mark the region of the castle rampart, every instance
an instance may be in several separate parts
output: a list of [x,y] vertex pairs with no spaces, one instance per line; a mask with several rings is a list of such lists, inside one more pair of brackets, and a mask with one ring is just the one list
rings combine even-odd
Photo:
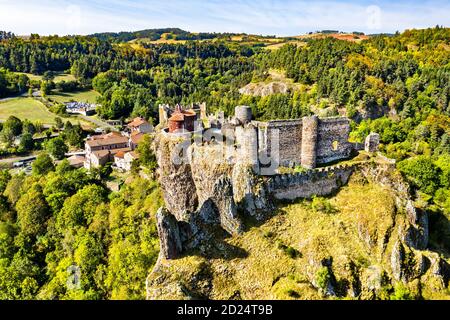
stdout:
[[286,174],[276,175],[267,179],[266,182],[267,191],[275,198],[279,200],[294,200],[300,198],[310,198],[314,196],[325,196],[331,194],[347,183],[349,178],[354,170],[355,166],[349,165],[339,165],[331,167],[322,168],[300,173]]

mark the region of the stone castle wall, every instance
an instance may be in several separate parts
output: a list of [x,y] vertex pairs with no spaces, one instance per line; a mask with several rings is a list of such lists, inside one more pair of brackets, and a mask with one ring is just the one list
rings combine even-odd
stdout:
[[279,154],[279,164],[283,166],[295,166],[301,164],[302,134],[302,119],[297,120],[282,120],[263,122],[254,122],[258,129],[258,148],[261,153],[270,156],[274,155],[273,154],[272,146],[276,146],[278,140],[278,150],[275,151]]
[[317,151],[317,145],[319,125],[319,120],[317,116],[303,118],[302,140],[301,157],[301,164],[306,168],[311,169],[316,167]]
[[[253,137],[251,142],[257,144],[259,157],[266,155],[278,161],[279,165],[289,167],[301,165],[309,169],[315,168],[317,165],[324,164],[348,158],[355,146],[348,141],[350,132],[350,121],[346,118],[325,118],[321,119],[315,116],[300,119],[294,120],[281,120],[264,122],[254,121],[251,123],[257,128],[257,142],[255,142]],[[243,144],[246,137],[242,136],[242,131],[236,130],[236,138]],[[276,146],[278,150],[271,150]],[[274,155],[278,152],[278,158]]]
[[322,168],[308,171],[304,173],[286,174],[277,175],[267,179],[266,182],[267,191],[276,199],[281,200],[293,200],[301,198],[310,198],[314,196],[327,196],[337,191],[341,187],[347,183],[356,166],[348,165],[337,165],[337,166]]
[[350,120],[347,118],[339,117],[337,118],[326,118],[320,119],[317,134],[317,139],[316,158],[317,164],[324,164],[347,158],[349,157],[354,146],[348,142],[350,131]]

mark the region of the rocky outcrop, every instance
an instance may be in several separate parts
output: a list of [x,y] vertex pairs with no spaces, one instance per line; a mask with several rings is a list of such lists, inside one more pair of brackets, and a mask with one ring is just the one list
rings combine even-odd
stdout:
[[251,83],[240,89],[239,93],[244,95],[259,96],[267,96],[275,94],[285,94],[289,92],[293,87],[286,83],[278,81],[267,83]]
[[360,166],[360,171],[364,176],[368,180],[376,183],[392,190],[394,197],[397,210],[406,215],[408,223],[399,224],[399,234],[403,242],[410,247],[421,251],[427,247],[429,238],[429,226],[427,213],[415,207],[409,185],[396,169],[394,164],[386,163],[379,163],[369,162]]
[[158,235],[160,240],[160,244],[161,254],[167,259],[173,259],[177,257],[181,254],[182,250],[182,245],[180,232],[178,222],[174,216],[164,208],[160,208],[157,213],[156,217],[157,223]]
[[232,174],[233,198],[241,212],[247,215],[255,218],[260,221],[264,220],[269,212],[273,211],[274,207],[269,198],[267,188],[263,180],[254,173],[252,166],[247,164],[238,163],[233,167]]
[[190,145],[190,140],[186,140],[182,138],[170,138],[161,133],[155,140],[155,146],[157,161],[159,166],[157,172],[158,180],[162,190],[165,203],[167,210],[172,214],[180,221],[188,221],[190,214],[196,210],[198,205],[198,198],[195,189],[195,184],[192,175],[191,166],[187,159],[187,150]]

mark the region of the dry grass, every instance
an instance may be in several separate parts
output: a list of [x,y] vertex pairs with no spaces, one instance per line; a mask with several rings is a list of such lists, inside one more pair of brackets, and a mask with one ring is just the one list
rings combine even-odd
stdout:
[[[321,294],[310,284],[317,268],[311,261],[320,262],[322,258],[333,257],[333,269],[338,277],[348,261],[352,261],[357,265],[366,266],[379,263],[377,255],[371,254],[371,249],[359,236],[358,229],[367,230],[374,239],[393,224],[391,217],[394,211],[394,203],[390,192],[380,186],[353,181],[336,195],[328,200],[338,211],[332,215],[312,210],[310,201],[302,201],[298,203],[282,206],[275,216],[260,226],[255,226],[242,235],[223,240],[226,244],[240,248],[248,254],[245,258],[237,257],[231,259],[215,258],[207,260],[198,256],[192,256],[169,262],[171,270],[165,274],[178,274],[180,279],[189,279],[199,271],[197,267],[206,263],[213,271],[213,288],[210,297],[214,299],[229,299],[237,291],[242,299],[322,299]],[[298,257],[293,258],[280,248],[281,244],[295,249],[300,253]]]

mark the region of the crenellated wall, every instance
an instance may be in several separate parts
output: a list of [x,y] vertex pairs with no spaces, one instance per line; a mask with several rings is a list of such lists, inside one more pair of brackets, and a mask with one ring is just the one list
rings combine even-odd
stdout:
[[347,183],[355,168],[355,165],[338,165],[336,166],[323,168],[312,170],[302,173],[282,174],[267,178],[266,183],[267,190],[275,199],[282,200],[294,200],[300,198],[310,198],[314,196],[325,196],[331,194]]

